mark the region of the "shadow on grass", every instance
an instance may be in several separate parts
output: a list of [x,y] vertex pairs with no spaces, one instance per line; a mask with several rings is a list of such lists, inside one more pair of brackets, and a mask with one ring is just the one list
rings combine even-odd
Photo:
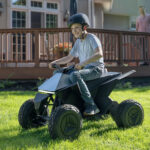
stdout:
[[100,128],[98,132],[95,132],[91,133],[91,136],[101,136],[106,133],[114,131],[121,131],[125,129],[121,128],[115,127],[110,126],[112,127],[107,127],[107,126],[103,129]]
[[[49,135],[48,130],[45,126],[45,129],[44,127],[36,129],[27,130],[19,129],[17,127],[15,128],[7,129],[0,132],[4,134],[4,136],[3,137],[1,133],[0,140],[0,149],[7,149],[11,148],[13,149],[33,147],[38,147],[38,145],[42,145],[42,147],[47,147],[49,144],[50,143],[54,142],[54,140],[51,139]],[[11,132],[14,131],[18,132],[18,129],[20,132],[16,135],[10,135]],[[58,138],[55,142],[59,143],[60,140]]]
[[[0,132],[1,136],[0,137],[0,148],[5,149],[20,149],[25,148],[23,149],[34,148],[38,148],[39,146],[43,148],[48,148],[51,144],[52,148],[55,144],[59,144],[62,142],[60,141],[65,141],[65,139],[54,139],[56,140],[51,139],[51,138],[48,132],[47,126],[45,127],[38,128],[27,130],[26,130],[16,127],[17,128],[6,129]],[[82,130],[88,130],[94,128],[98,129],[96,131],[94,130],[91,134],[91,136],[101,136],[105,133],[110,132],[114,130],[124,130],[113,126],[113,124],[101,124],[88,121],[88,124],[84,126],[83,126]],[[10,134],[12,131],[18,133],[17,135],[10,135]],[[72,141],[71,139],[70,142]],[[2,136],[3,135],[5,136]]]
[[121,128],[116,127],[118,126],[113,126],[113,124],[98,124],[100,123],[97,124],[90,122],[89,121],[88,125],[84,126],[82,130],[86,130],[93,129],[93,128],[97,130],[93,132],[92,131],[91,136],[101,136],[105,133],[115,131],[119,131],[120,130],[121,131],[125,129]]

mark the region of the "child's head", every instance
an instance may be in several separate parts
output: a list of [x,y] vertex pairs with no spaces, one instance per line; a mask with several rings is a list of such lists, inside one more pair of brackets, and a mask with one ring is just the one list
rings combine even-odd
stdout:
[[69,22],[69,27],[71,28],[72,32],[75,37],[76,38],[82,37],[81,36],[82,34],[87,28],[88,27],[90,26],[89,20],[87,16],[88,15],[86,15],[82,13],[77,13],[79,14],[76,14],[70,17]]

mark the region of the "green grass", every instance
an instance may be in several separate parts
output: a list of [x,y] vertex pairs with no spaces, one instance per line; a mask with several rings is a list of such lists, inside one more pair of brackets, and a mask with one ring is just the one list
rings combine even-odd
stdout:
[[33,98],[36,93],[34,92],[23,92],[19,91],[9,92],[0,92],[0,150],[11,149],[18,150],[22,149],[35,150],[44,150],[48,149],[61,150],[105,150],[135,150],[133,149],[140,150],[150,150],[150,87],[140,87],[142,88],[125,89],[121,89],[113,91],[111,95],[111,98],[120,102],[128,98],[137,100],[144,108],[145,118],[142,126],[126,129],[118,129],[114,121],[110,117],[106,120],[90,121],[83,120],[83,128],[79,137],[79,138],[73,141],[65,140],[51,140],[48,131],[47,126],[35,129],[24,130],[19,126],[18,119],[18,113],[19,109],[23,102],[28,99]]

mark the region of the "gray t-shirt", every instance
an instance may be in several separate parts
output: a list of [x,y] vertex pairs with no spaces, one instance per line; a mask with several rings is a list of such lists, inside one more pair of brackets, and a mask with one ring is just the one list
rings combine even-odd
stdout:
[[[96,48],[98,47],[102,48],[101,42],[100,41],[94,34],[88,33],[85,39],[84,40],[78,39],[76,41],[71,51],[70,50],[70,55],[72,55],[74,57],[78,57],[80,62],[82,62],[86,60],[92,56],[94,55],[95,51]],[[104,66],[104,62],[103,57],[101,58],[96,61],[89,64],[87,65],[90,66],[94,66],[99,65]]]

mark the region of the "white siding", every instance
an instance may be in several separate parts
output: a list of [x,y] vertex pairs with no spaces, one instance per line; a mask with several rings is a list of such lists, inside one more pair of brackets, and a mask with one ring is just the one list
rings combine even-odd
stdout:
[[78,0],[78,12],[80,12],[84,13],[88,15],[88,0]]
[[129,17],[127,16],[121,16],[117,15],[105,14],[104,17],[104,27],[105,29],[109,29],[124,30],[128,30],[129,28]]
[[112,8],[108,13],[107,11],[104,17],[104,28],[107,29],[115,29],[126,30],[131,29],[131,24],[135,24],[137,16],[139,15],[139,6],[143,5],[146,9],[146,12],[150,13],[150,0],[114,0],[113,3]]
[[2,2],[3,9],[2,7],[3,10],[0,16],[0,28],[6,28],[7,22],[7,1],[5,0],[0,0],[1,4]]
[[103,20],[104,22],[104,17],[102,5],[100,4],[96,4],[94,5],[95,7],[95,28],[103,28],[103,22],[104,24]]
[[132,16],[137,15],[138,9],[137,0],[114,0],[113,2],[112,9],[110,11],[111,14],[116,14],[123,15]]

